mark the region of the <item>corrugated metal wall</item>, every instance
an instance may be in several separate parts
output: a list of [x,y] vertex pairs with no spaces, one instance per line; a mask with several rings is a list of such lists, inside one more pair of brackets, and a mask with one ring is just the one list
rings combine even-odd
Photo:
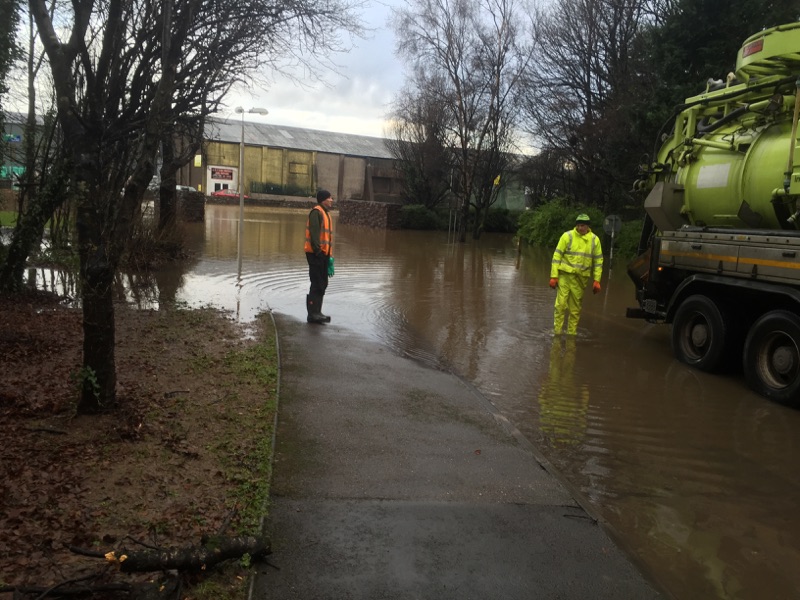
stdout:
[[[326,153],[245,145],[243,189],[247,195],[254,192],[254,184],[264,184],[255,189],[264,193],[276,193],[284,195],[314,196],[318,188],[328,189],[338,198],[364,200],[369,192],[369,186],[365,185],[367,158]],[[239,144],[218,142],[208,142],[205,149],[204,165],[193,167],[192,179],[205,179],[209,166],[230,167],[238,172],[239,162]],[[391,194],[392,189],[399,189],[399,184],[383,181],[378,192],[383,195]],[[207,192],[213,190],[213,183],[206,180],[202,188]],[[389,163],[377,158],[375,162]],[[236,182],[230,186],[236,190]]]

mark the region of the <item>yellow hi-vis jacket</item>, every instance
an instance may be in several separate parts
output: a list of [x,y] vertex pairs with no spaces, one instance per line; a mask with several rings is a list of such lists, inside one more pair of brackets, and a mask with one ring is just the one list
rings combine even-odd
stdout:
[[559,271],[576,274],[586,281],[591,277],[596,281],[600,281],[602,273],[603,257],[600,241],[597,235],[589,231],[583,236],[576,229],[563,233],[553,255],[550,278],[559,278]]
[[316,253],[312,244],[311,223],[311,216],[314,210],[320,212],[319,246],[325,256],[332,256],[332,221],[330,215],[322,206],[318,204],[310,211],[306,226],[304,249],[306,253]]

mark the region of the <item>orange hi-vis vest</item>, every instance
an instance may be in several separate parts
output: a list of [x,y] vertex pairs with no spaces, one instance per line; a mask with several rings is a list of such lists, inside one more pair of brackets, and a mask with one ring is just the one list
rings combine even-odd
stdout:
[[[317,210],[321,213],[322,219],[319,242],[322,252],[327,256],[332,256],[332,223],[330,215],[326,212],[322,206],[317,205],[311,210]],[[307,222],[305,236],[305,242],[304,249],[306,253],[313,253],[314,251],[311,241],[310,226],[310,213]]]

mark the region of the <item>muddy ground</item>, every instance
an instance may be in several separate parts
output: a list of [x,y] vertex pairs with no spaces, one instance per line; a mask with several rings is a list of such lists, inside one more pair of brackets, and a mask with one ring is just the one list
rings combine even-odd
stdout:
[[[277,363],[272,322],[268,316],[258,320],[249,331],[219,311],[170,308],[158,311],[138,311],[121,304],[116,306],[118,401],[98,415],[76,416],[77,374],[81,371],[82,317],[80,309],[70,308],[48,296],[0,297],[0,498],[0,590],[21,586],[45,588],[78,580],[84,585],[130,584],[157,579],[160,574],[123,575],[117,565],[79,551],[97,554],[199,544],[202,535],[223,532],[227,535],[257,532],[268,492],[270,439],[276,401]],[[221,577],[209,582],[207,573],[182,574],[179,580],[192,595],[177,593],[171,597],[242,597],[247,578],[246,559],[226,563]],[[111,592],[93,597],[118,597]]]

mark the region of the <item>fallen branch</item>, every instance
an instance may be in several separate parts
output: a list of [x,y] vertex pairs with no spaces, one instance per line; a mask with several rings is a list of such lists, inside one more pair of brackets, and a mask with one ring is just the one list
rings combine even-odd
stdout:
[[[233,508],[229,513],[217,532],[217,536],[223,536],[230,525],[232,521],[238,513],[238,509]],[[202,539],[201,541],[204,545],[206,543],[206,539]]]
[[[204,538],[202,545],[171,549],[147,548],[143,550],[124,550],[104,553],[68,545],[69,550],[80,555],[95,558],[103,558],[109,563],[116,564],[122,573],[134,573],[173,570],[180,572],[207,571],[223,561],[240,558],[247,554],[256,559],[262,558],[272,553],[269,539],[262,536],[242,536],[230,537],[218,535]],[[97,574],[66,581],[49,587],[27,586],[0,586],[0,594],[13,593],[15,598],[20,594],[37,594],[36,600],[43,600],[49,597],[81,596],[112,592],[123,592],[132,597],[136,597],[137,586],[126,583],[109,583],[92,585],[87,582],[97,578]]]
[[68,435],[67,431],[46,427],[27,427],[25,431],[33,432],[48,433],[58,435]]
[[209,538],[202,546],[190,546],[182,548],[155,550],[148,550],[109,552],[104,557],[110,562],[117,563],[121,571],[126,573],[158,571],[172,569],[180,571],[195,571],[206,570],[225,560],[237,559],[247,554],[254,558],[258,558],[271,554],[270,539],[260,536],[223,537],[217,536]]

